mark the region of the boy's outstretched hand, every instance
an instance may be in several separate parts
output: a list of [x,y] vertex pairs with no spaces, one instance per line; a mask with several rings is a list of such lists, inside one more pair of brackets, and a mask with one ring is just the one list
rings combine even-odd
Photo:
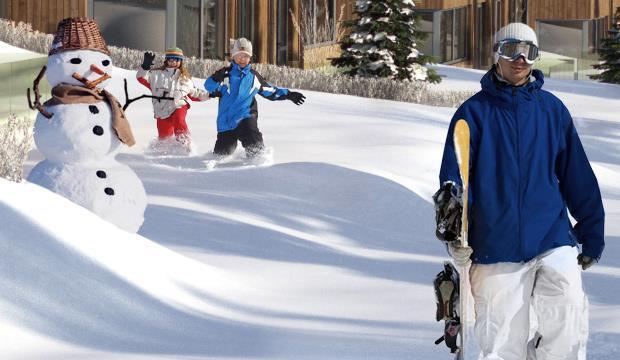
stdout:
[[152,66],[155,56],[156,55],[152,52],[148,51],[144,53],[143,62],[141,66],[143,70],[150,70]]
[[302,93],[290,91],[287,96],[287,99],[292,101],[294,104],[298,105],[302,105],[304,102],[306,98]]

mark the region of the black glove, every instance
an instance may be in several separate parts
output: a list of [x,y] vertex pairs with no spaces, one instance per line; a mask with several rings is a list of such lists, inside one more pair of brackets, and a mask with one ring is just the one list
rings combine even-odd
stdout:
[[287,99],[292,101],[294,104],[298,105],[302,105],[304,102],[306,98],[302,93],[290,91],[289,92],[287,96]]
[[146,70],[150,70],[153,64],[154,58],[155,58],[155,54],[154,53],[149,51],[144,53],[144,56],[142,66],[141,64],[142,69]]
[[231,67],[225,67],[216,71],[211,77],[213,80],[219,83],[224,81],[225,78],[229,76],[229,73],[231,69]]
[[462,214],[463,210],[462,199],[462,190],[459,185],[452,182],[445,182],[437,192],[433,196],[435,206],[436,218],[436,237],[441,240],[447,242],[456,241],[460,235],[462,224]]
[[579,254],[577,258],[578,260],[578,264],[581,265],[583,270],[587,269],[596,263],[597,261],[596,259],[586,255],[580,254]]

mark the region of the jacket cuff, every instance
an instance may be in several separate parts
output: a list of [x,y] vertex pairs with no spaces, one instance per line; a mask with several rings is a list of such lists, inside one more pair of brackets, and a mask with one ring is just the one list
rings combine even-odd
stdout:
[[149,71],[144,69],[140,66],[137,70],[136,75],[137,78],[144,77],[146,77]]
[[582,254],[590,257],[596,259],[597,262],[600,261],[603,249],[602,248],[598,249],[597,247],[588,246],[585,242],[582,246],[582,250],[581,252]]

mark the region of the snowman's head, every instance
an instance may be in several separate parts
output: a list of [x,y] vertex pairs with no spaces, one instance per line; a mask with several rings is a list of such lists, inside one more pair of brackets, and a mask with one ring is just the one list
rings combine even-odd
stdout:
[[104,89],[111,79],[96,82],[102,79],[106,74],[111,76],[113,68],[110,56],[100,51],[80,49],[81,50],[67,50],[53,54],[48,57],[47,70],[46,76],[51,86],[54,87],[62,83],[81,86],[86,86],[86,84],[97,84],[96,87],[100,89]]

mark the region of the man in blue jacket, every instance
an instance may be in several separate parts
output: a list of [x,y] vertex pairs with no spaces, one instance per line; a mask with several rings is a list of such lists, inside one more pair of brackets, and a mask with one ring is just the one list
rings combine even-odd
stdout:
[[220,69],[205,81],[205,89],[209,92],[211,97],[220,97],[217,121],[217,139],[213,153],[221,156],[233,154],[239,140],[246,151],[247,157],[251,158],[261,153],[264,148],[262,135],[257,126],[258,114],[257,103],[254,95],[258,94],[269,100],[290,100],[297,105],[304,104],[305,97],[300,93],[270,85],[258,72],[251,68],[252,45],[250,41],[244,38],[239,38],[234,43],[231,50],[232,62],[230,66]]
[[[604,211],[597,181],[589,163],[568,110],[558,98],[543,89],[543,74],[531,68],[538,57],[538,44],[535,32],[525,24],[513,23],[499,30],[494,40],[495,64],[481,80],[482,90],[466,101],[456,112],[449,127],[440,173],[440,189],[435,196],[437,206],[458,194],[461,182],[452,139],[454,126],[458,119],[465,119],[471,130],[469,208],[469,248],[459,247],[460,241],[448,242],[448,251],[460,266],[472,263],[470,274],[476,316],[475,333],[482,352],[482,359],[507,360],[540,359],[586,359],[586,344],[588,336],[588,303],[582,287],[581,272],[600,260],[604,245]],[[530,307],[534,312],[535,323],[530,323]],[[571,226],[567,209],[577,222]]]

